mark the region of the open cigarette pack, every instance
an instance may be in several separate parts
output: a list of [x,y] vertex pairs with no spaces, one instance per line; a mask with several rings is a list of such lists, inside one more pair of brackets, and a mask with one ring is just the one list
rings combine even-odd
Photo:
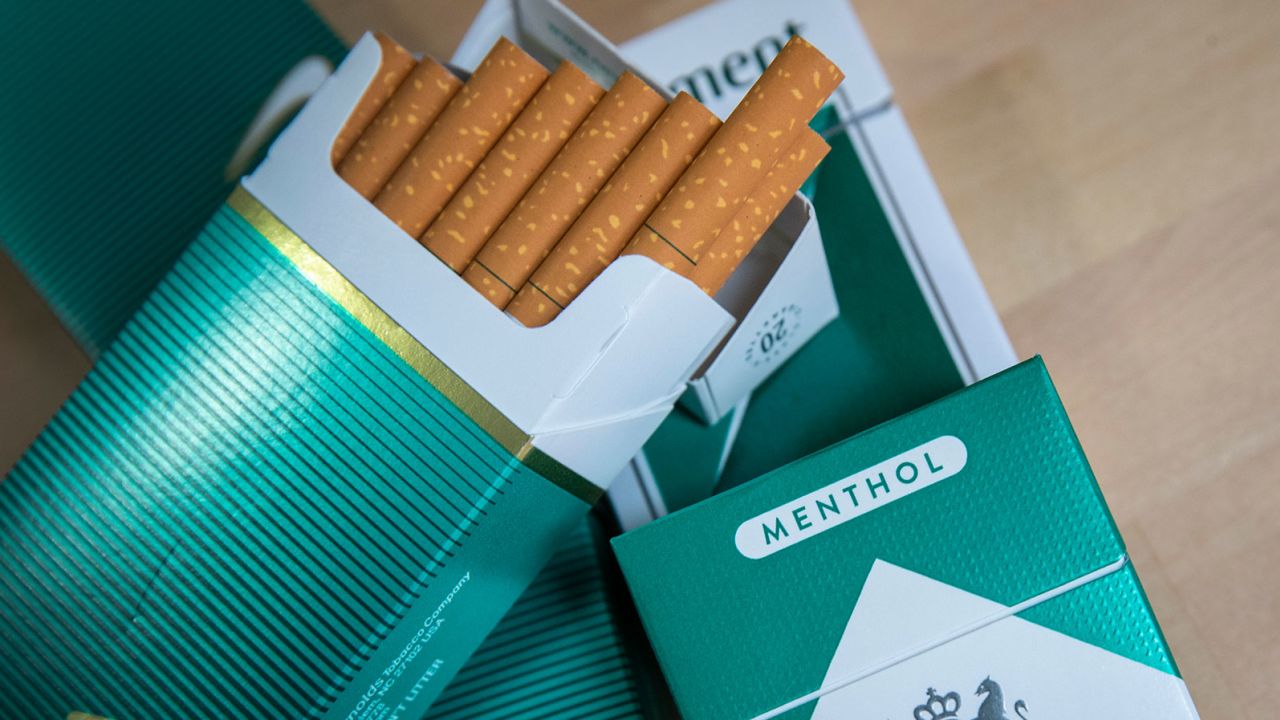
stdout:
[[767,0],[721,0],[622,44],[623,54],[673,89],[692,93],[718,113],[732,108],[773,54],[796,32],[818,43],[847,74],[828,108],[813,123],[832,148],[805,190],[816,209],[840,314],[731,412],[712,424],[680,407],[671,414],[609,493],[625,527],[632,527],[746,481],[1011,366],[1017,359],[893,96],[893,91],[848,1],[812,0],[802,3],[778,3]]
[[[368,129],[378,127],[364,106],[403,60],[382,37],[361,39],[184,252],[0,488],[0,542],[14,550],[0,588],[10,678],[0,706],[14,716],[57,715],[389,718],[422,716],[693,381],[708,419],[737,403],[837,313],[811,204],[787,193],[767,234],[717,293],[638,252],[617,258],[545,325],[526,328],[497,309],[483,284],[449,266],[386,208],[342,176],[335,148],[345,142],[349,158],[365,152],[347,127],[362,112]],[[553,1],[488,4],[458,54],[477,82],[494,52],[527,53],[545,66],[567,57],[606,87],[628,67],[602,39]],[[748,352],[742,346],[783,310],[803,322],[789,327],[786,341]],[[685,254],[675,230],[650,225],[637,237]],[[403,195],[440,190],[398,180],[409,159],[386,184]],[[478,43],[496,48],[484,57],[468,54]],[[624,130],[604,122],[601,135]],[[501,267],[481,268],[502,281]]]
[[1032,718],[1049,717],[1173,719],[1198,717],[1121,539],[1043,364],[1038,357],[727,492],[622,535],[613,543],[641,617],[682,715],[692,720],[707,718]]

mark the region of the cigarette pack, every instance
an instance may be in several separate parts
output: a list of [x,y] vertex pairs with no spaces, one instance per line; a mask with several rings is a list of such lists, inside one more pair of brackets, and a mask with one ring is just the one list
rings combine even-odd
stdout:
[[[117,718],[175,716],[390,718],[421,716],[664,417],[737,321],[691,282],[642,257],[621,258],[547,327],[528,329],[510,320],[335,174],[332,145],[383,62],[382,44],[366,35],[321,86],[182,255],[0,487],[0,542],[10,549],[0,581],[0,662],[15,671],[5,676],[0,709],[15,717],[89,713]],[[602,79],[625,68],[615,52],[556,4],[529,0],[512,36],[546,63],[566,55]],[[782,264],[819,239],[808,203],[798,199],[789,210],[804,219]],[[808,286],[821,286],[825,268],[803,267]]]
[[87,353],[95,356],[118,332],[298,105],[297,99],[324,78],[346,49],[307,5],[296,0],[198,0],[123,8],[114,4],[77,0],[66,3],[17,3],[9,5],[0,24],[0,97],[5,99],[0,122],[0,244]]
[[613,546],[680,711],[688,718],[853,717],[935,719],[976,717],[1195,718],[1196,713],[1082,450],[1042,362],[1037,357],[795,463],[616,538]]
[[[622,45],[623,53],[672,88],[692,92],[718,112],[732,107],[788,36],[800,32],[825,48],[847,74],[831,105],[814,123],[832,147],[806,191],[813,201],[841,314],[751,394],[732,420],[707,429],[696,414],[674,412],[611,492],[619,514],[636,524],[743,482],[1012,365],[1017,359],[900,111],[877,58],[847,0],[813,0],[803,3],[778,3],[765,0],[721,0]],[[708,462],[685,462],[688,457],[716,459]]]

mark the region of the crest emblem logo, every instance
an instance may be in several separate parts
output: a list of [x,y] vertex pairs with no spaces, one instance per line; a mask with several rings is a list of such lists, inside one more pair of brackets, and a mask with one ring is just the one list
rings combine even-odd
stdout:
[[[1018,699],[1013,704],[1014,715],[1007,714],[1003,690],[997,682],[988,677],[978,685],[975,695],[984,696],[978,708],[976,717],[970,720],[1030,720],[1027,705],[1024,700]],[[961,696],[955,690],[942,696],[933,688],[928,688],[925,702],[913,709],[912,720],[963,720]]]

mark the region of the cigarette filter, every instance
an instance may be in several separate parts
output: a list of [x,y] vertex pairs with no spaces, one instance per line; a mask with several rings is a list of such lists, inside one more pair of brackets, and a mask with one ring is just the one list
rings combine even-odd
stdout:
[[843,73],[812,45],[798,36],[791,39],[713,137],[633,239],[624,253],[645,255],[681,274],[688,274],[703,253],[780,156],[789,147],[843,79]]
[[435,218],[465,179],[503,135],[517,114],[537,91],[549,74],[546,69],[511,41],[501,38],[396,171],[375,198],[375,205],[410,235],[418,237]]
[[660,95],[635,75],[623,73],[544,172],[463,273],[465,279],[499,308],[504,308],[551,249],[622,162],[635,144],[654,122],[666,104]]
[[337,166],[338,174],[363,196],[372,199],[382,188],[392,174],[462,86],[462,82],[450,71],[432,58],[425,57],[416,64],[359,138],[354,147]]
[[714,296],[760,239],[830,150],[826,142],[813,129],[806,129],[769,171],[762,182],[752,193],[702,256],[689,275],[690,279],[709,295]]
[[1048,717],[1190,720],[1198,716],[1092,471],[1040,358],[1034,358],[939,400],[617,538],[613,545],[649,637],[683,717],[693,720],[716,718],[1033,718]]
[[382,49],[382,61],[375,77],[363,94],[335,139],[331,152],[331,161],[334,167],[338,166],[384,105],[391,97],[414,65],[415,61],[408,51],[383,33],[373,34]]
[[572,135],[605,91],[572,62],[564,61],[550,77],[515,120],[501,142],[492,149],[421,238],[424,245],[456,272],[462,271]]
[[507,307],[508,313],[527,326],[542,326],[549,322],[613,261],[624,246],[721,124],[720,120],[692,96],[682,92],[676,97],[534,273]]

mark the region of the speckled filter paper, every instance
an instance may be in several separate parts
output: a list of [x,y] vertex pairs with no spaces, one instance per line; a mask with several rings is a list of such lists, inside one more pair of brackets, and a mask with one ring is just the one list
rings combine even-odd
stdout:
[[813,46],[798,36],[789,41],[697,157],[623,252],[644,255],[685,276],[785,150],[792,144],[843,79],[843,73]]
[[711,296],[716,294],[815,170],[830,148],[817,132],[807,128],[778,160],[708,248],[689,275],[689,279]]
[[721,124],[717,117],[689,94],[681,92],[669,105],[521,289],[506,309],[511,316],[530,327],[542,326],[549,322],[616,258],[624,246]]
[[500,143],[493,147],[421,238],[422,244],[456,272],[462,272],[576,130],[606,91],[572,63],[565,60],[543,85],[512,124]]
[[666,101],[638,77],[629,72],[622,74],[583,122],[577,133],[570,139],[463,273],[463,277],[497,307],[504,308],[514,295],[603,186],[665,107]]
[[1043,364],[1037,357],[915,411],[613,540],[615,551],[680,711],[686,718],[787,718],[1114,717],[1169,720],[1197,716],[1110,514]]
[[462,86],[462,82],[450,71],[431,57],[422,57],[359,137],[354,146],[337,166],[338,174],[365,198],[372,199],[384,186],[392,174]]
[[336,167],[346,156],[361,135],[392,96],[416,63],[407,50],[383,33],[374,33],[382,51],[382,61],[374,78],[357,103],[335,139],[331,152],[331,162]]
[[375,205],[413,237],[418,237],[437,216],[477,165],[500,139],[520,111],[550,74],[544,67],[508,39],[501,37],[424,136],[413,149],[374,199]]

